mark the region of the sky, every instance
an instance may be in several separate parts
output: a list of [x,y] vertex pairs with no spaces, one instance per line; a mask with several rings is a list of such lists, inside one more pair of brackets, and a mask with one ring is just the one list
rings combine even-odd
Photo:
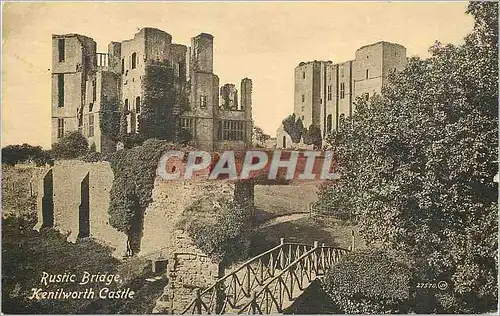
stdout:
[[293,70],[301,61],[316,60],[329,60],[336,62],[352,60],[358,48],[381,40],[398,43],[406,47],[408,56],[428,57],[428,48],[437,40],[444,43],[460,44],[464,36],[473,28],[473,18],[465,14],[467,2],[333,2],[168,2],[72,2],[2,3],[2,145],[29,143],[49,148],[51,141],[51,107],[50,102],[51,34],[77,33],[91,37],[97,42],[98,52],[107,52],[108,42],[130,39],[141,27],[157,27],[171,34],[174,42],[190,46],[190,38],[204,32],[214,35],[214,73],[220,77],[220,84],[235,83],[238,87],[241,79],[247,77],[253,79],[253,121],[273,137],[283,118],[293,112]]

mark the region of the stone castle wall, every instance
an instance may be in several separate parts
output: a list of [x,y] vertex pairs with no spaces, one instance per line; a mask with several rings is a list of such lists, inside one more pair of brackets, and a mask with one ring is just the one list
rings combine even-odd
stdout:
[[[185,209],[195,201],[203,197],[209,204],[223,197],[231,200],[235,195],[235,183],[217,180],[211,181],[192,180],[188,181],[167,181],[157,178],[152,192],[152,201],[146,209],[144,214],[142,236],[138,255],[153,260],[161,257],[167,264],[169,283],[157,303],[156,311],[180,312],[192,300],[194,288],[206,288],[213,284],[219,276],[222,268],[199,249],[179,224]],[[81,206],[84,202],[82,190],[88,178],[90,236],[114,248],[114,255],[121,256],[126,252],[127,236],[110,226],[108,208],[113,178],[113,172],[108,162],[88,163],[77,161],[62,161],[43,173],[38,180],[38,198],[37,203],[38,223],[35,229],[40,229],[45,222],[43,208],[47,208],[47,199],[52,193],[53,213],[53,227],[68,235],[68,241],[77,242],[81,230],[80,226]],[[240,197],[251,191],[238,188],[237,192]],[[52,192],[47,187],[51,182]]]
[[37,198],[38,222],[36,229],[40,229],[44,221],[43,204],[43,197],[49,193],[43,179],[52,175],[53,217],[53,227],[63,233],[68,235],[68,241],[76,242],[79,234],[79,214],[82,201],[81,191],[84,178],[88,176],[89,182],[89,207],[90,237],[95,238],[115,249],[116,256],[125,253],[127,236],[113,228],[109,223],[108,207],[109,203],[109,193],[111,189],[113,178],[113,174],[109,163],[104,162],[96,163],[86,163],[79,161],[63,161],[56,164],[38,180],[38,189],[39,193]]

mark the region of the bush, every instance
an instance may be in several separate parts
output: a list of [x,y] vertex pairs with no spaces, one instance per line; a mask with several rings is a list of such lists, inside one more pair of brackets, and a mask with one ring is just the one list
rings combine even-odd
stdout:
[[35,162],[36,166],[40,166],[51,162],[51,152],[44,150],[39,146],[33,146],[25,143],[21,145],[9,145],[3,148],[2,149],[2,163],[13,166],[18,163],[31,162]]
[[247,203],[238,203],[234,201],[229,201],[223,198],[216,199],[212,197],[210,198],[201,198],[186,209],[183,214],[183,219],[177,224],[186,230],[189,236],[193,239],[196,246],[214,260],[226,266],[239,261],[247,257],[250,244],[250,240],[249,236],[250,228],[251,205]]
[[84,156],[80,157],[81,160],[85,162],[91,162],[89,163],[96,162],[107,161],[109,157],[107,154],[104,154],[100,152],[92,152],[93,151],[90,152]]
[[324,282],[324,288],[326,292],[337,306],[344,313],[354,313],[358,314],[373,313],[409,313],[411,304],[411,293],[412,271],[409,265],[395,255],[377,249],[360,251],[344,256],[326,275]]
[[63,137],[58,143],[54,143],[52,147],[52,153],[55,158],[66,159],[73,159],[79,157],[88,153],[89,149],[89,145],[87,140],[80,132],[76,131],[72,131]]

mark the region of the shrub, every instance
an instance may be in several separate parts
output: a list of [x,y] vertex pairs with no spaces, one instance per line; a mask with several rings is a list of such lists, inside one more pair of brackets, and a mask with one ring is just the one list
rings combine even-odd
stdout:
[[184,211],[182,220],[177,225],[186,230],[188,234],[194,241],[195,245],[211,258],[225,266],[232,264],[246,258],[250,244],[249,234],[250,230],[251,203],[231,201],[224,198],[204,197],[197,200]]
[[33,146],[25,143],[21,145],[9,145],[3,148],[2,149],[2,163],[12,166],[18,163],[28,162],[32,161],[38,166],[46,164],[51,162],[51,152],[44,150],[39,146]]
[[377,249],[358,251],[344,256],[326,275],[324,282],[324,288],[327,293],[342,312],[359,314],[370,313],[408,313],[410,309],[410,303],[411,295],[410,290],[412,275],[409,265],[395,255]]
[[63,137],[58,143],[54,143],[52,147],[52,153],[55,158],[68,159],[73,159],[79,157],[88,153],[89,149],[89,145],[87,140],[80,132],[76,131],[72,131]]
[[96,162],[107,161],[109,157],[107,154],[104,154],[100,152],[92,152],[92,151],[90,152],[84,156],[80,157],[81,160],[85,162]]

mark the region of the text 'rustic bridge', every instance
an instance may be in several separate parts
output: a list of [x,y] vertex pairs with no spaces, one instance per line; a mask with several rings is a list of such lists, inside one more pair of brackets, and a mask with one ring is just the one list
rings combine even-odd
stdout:
[[314,280],[323,276],[329,268],[333,266],[339,259],[341,255],[345,254],[350,250],[319,245],[316,241],[313,246],[294,243],[286,243],[281,238],[281,244],[249,260],[205,290],[196,290],[196,296],[184,310],[182,314],[218,314],[231,313],[262,314],[281,313],[294,302]]

